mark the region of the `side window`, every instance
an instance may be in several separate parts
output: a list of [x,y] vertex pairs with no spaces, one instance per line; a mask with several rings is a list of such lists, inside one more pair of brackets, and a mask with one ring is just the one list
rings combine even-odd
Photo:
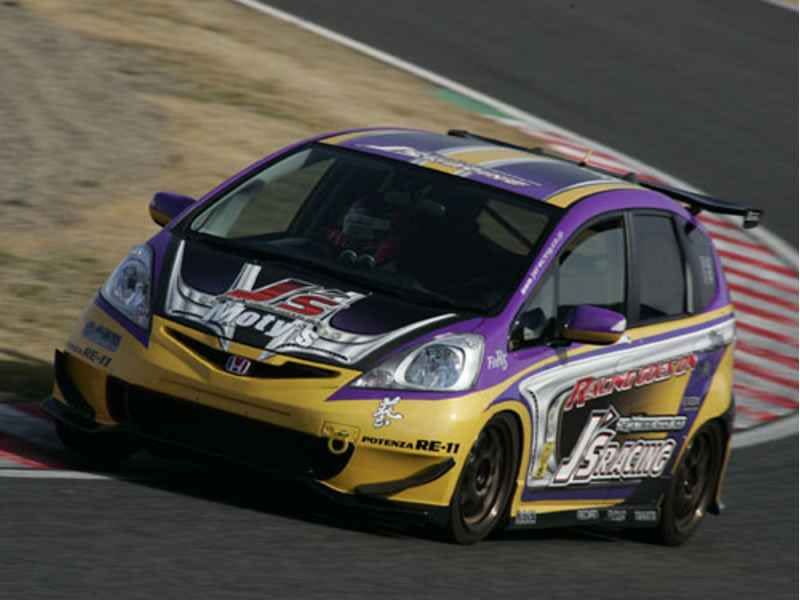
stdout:
[[567,310],[581,304],[589,304],[609,309],[625,314],[626,257],[624,227],[622,217],[593,225],[585,229],[563,250],[559,260],[558,283],[558,317],[563,318]]
[[639,321],[644,321],[686,314],[686,269],[676,234],[672,218],[668,216],[648,215],[634,215],[634,231],[637,271],[639,282]]
[[581,304],[590,304],[626,314],[626,249],[623,218],[616,218],[589,226],[571,240],[561,254],[555,268],[551,268],[549,273],[526,303],[521,311],[522,340],[526,345],[551,338],[556,332],[558,324],[569,309]]
[[698,227],[691,227],[686,234],[690,253],[695,257],[696,261],[693,265],[692,274],[692,291],[694,312],[701,312],[709,305],[717,291],[717,282],[713,247],[709,238]]

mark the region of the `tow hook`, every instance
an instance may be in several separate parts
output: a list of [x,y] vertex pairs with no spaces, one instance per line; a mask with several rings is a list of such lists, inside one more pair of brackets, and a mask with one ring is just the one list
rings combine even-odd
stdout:
[[340,455],[346,452],[351,444],[354,445],[358,436],[358,429],[354,427],[332,423],[324,423],[322,430],[323,437],[327,438],[327,448],[329,452],[335,455]]

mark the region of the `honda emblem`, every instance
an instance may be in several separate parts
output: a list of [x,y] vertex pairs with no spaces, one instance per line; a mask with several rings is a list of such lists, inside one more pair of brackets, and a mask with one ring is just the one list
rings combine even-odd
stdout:
[[230,373],[241,376],[245,376],[249,371],[252,364],[251,361],[243,357],[232,355],[228,357],[225,366],[225,370]]

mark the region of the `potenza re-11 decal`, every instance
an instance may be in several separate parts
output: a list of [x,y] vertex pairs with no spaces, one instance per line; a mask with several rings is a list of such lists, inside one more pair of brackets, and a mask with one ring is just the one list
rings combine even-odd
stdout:
[[668,380],[673,377],[680,376],[694,369],[697,364],[698,360],[695,354],[690,354],[676,359],[647,365],[627,372],[598,378],[590,377],[578,381],[572,389],[564,405],[564,411],[567,412],[575,408],[583,407],[588,401],[610,395],[615,392],[620,392]]
[[[634,417],[621,417],[615,406],[611,405],[607,409],[592,411],[590,416],[576,443],[571,455],[563,459],[557,467],[550,485],[556,487],[591,484],[597,482],[603,482],[661,477],[673,454],[678,443],[672,439],[628,439],[622,442],[615,439],[618,433],[623,433],[619,423],[631,422]],[[678,426],[677,422],[665,423],[673,429]],[[658,416],[651,419],[665,419],[670,418]],[[685,425],[685,417],[681,425]]]

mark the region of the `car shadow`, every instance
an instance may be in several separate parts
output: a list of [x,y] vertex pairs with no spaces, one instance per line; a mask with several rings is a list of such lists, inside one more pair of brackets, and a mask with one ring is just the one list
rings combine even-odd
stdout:
[[38,400],[44,397],[51,389],[53,378],[53,368],[50,362],[41,360],[10,348],[0,348],[0,398],[5,396],[19,400]]

